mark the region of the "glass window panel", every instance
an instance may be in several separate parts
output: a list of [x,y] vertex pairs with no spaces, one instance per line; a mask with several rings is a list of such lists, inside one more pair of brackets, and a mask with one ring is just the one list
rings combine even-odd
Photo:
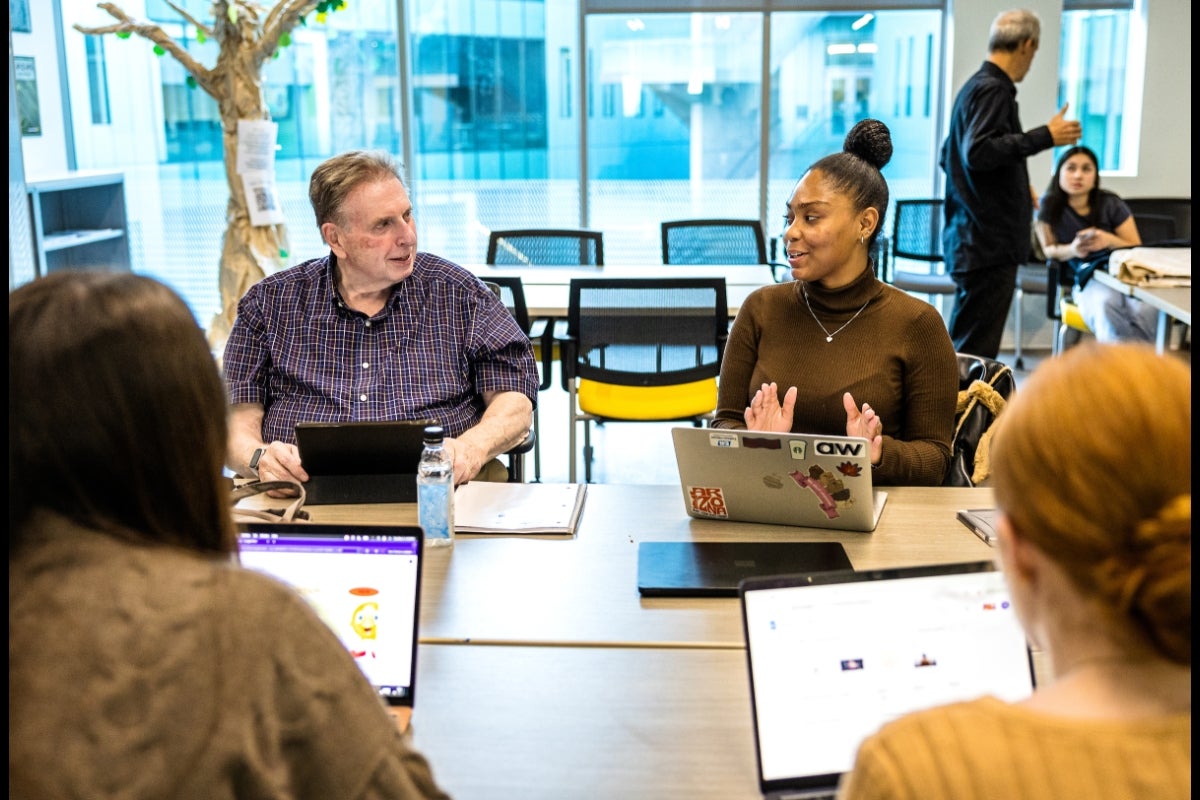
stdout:
[[[768,240],[779,235],[788,197],[804,171],[819,158],[841,150],[845,135],[856,122],[870,116],[886,123],[891,132],[895,154],[882,172],[888,182],[891,200],[934,197],[937,190],[938,126],[931,99],[940,80],[935,56],[941,49],[941,12],[918,10],[841,13],[815,12],[777,13],[771,15],[770,87],[771,105],[767,229]],[[884,223],[885,234],[892,223],[890,211]]]
[[728,217],[759,218],[762,18],[759,14],[696,13],[592,16],[587,19],[590,96],[601,98],[601,106],[588,119],[589,226],[606,232],[606,263],[661,262],[660,221],[685,218]]
[[577,10],[573,3],[545,3],[538,0],[458,0],[452,13],[441,0],[419,0],[410,5],[410,50],[412,65],[412,182],[420,248],[462,263],[483,263],[490,230],[530,227],[580,227],[579,180]]
[[1126,86],[1130,75],[1130,22],[1132,11],[1125,9],[1064,11],[1062,28],[1059,71],[1059,104],[1070,102],[1070,116],[1081,121],[1083,131],[1082,144],[1092,149],[1099,158],[1101,171],[1133,171],[1134,149],[1123,139],[1127,124],[1135,131],[1139,120],[1129,120]]

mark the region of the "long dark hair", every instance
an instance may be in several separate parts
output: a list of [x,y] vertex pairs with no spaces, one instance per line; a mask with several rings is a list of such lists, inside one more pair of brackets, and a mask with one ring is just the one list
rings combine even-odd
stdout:
[[29,522],[39,508],[59,513],[85,526],[130,541],[173,545],[214,554],[230,554],[236,546],[228,490],[223,469],[227,430],[227,404],[219,372],[202,330],[184,301],[172,289],[148,277],[109,271],[58,271],[10,292],[9,373],[10,475],[9,479],[10,557],[34,533]]
[[1078,145],[1069,148],[1063,152],[1058,161],[1049,185],[1041,211],[1041,219],[1052,226],[1057,225],[1061,220],[1070,198],[1060,185],[1060,173],[1068,159],[1077,154],[1083,154],[1092,162],[1096,172],[1096,181],[1088,196],[1089,211],[1085,221],[1088,226],[1096,226],[1100,209],[1100,172],[1097,155],[1089,147]]

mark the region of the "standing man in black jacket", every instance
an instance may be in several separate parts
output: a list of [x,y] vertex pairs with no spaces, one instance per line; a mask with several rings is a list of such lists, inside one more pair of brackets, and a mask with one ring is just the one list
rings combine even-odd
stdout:
[[987,60],[960,90],[953,107],[948,137],[942,148],[940,164],[947,177],[943,245],[947,267],[957,287],[948,329],[957,351],[992,358],[997,357],[1019,266],[1029,260],[1034,193],[1029,180],[1025,158],[1054,146],[1075,144],[1081,136],[1081,123],[1064,119],[1067,104],[1046,124],[1024,133],[1019,119],[1015,85],[1027,75],[1040,41],[1040,18],[1027,9],[1002,12],[991,24]]

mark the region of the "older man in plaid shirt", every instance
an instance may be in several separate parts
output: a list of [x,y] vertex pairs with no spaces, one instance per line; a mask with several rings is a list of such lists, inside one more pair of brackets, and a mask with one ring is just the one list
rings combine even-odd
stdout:
[[238,474],[273,479],[307,480],[295,443],[296,422],[363,421],[437,418],[446,430],[455,465],[455,481],[503,479],[504,467],[495,457],[522,442],[529,430],[539,382],[531,344],[504,305],[468,270],[436,256],[418,252],[412,204],[394,161],[385,153],[354,151],[336,156],[316,167],[308,191],[322,236],[332,252],[262,279],[243,296],[224,354],[223,367],[232,411],[227,465]]

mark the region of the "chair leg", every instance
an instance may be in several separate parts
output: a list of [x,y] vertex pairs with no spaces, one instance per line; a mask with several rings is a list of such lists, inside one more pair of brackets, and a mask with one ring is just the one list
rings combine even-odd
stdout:
[[1015,352],[1015,358],[1014,363],[1015,367],[1019,369],[1023,368],[1022,355],[1022,330],[1023,290],[1018,287],[1015,291],[1014,296],[1014,305],[1015,309],[1014,322]]
[[533,428],[535,439],[533,452],[534,466],[534,478],[533,482],[540,483],[540,447],[541,441],[538,408],[533,411]]
[[574,381],[570,380],[568,384],[569,420],[569,447],[568,451],[569,467],[569,482],[576,482],[577,439],[576,394]]
[[592,483],[592,471],[593,449],[590,440],[591,419],[583,419],[584,433],[583,459],[584,465],[584,475],[585,483]]

